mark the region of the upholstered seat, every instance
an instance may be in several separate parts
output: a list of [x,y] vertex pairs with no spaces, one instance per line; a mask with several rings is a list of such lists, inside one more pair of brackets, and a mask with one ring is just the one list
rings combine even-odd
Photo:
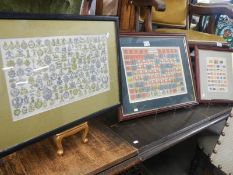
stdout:
[[[148,0],[144,1],[136,0],[132,0],[132,4],[135,6],[136,20],[136,29],[137,31],[140,22],[142,22],[142,31],[150,32],[154,31],[158,32],[163,33],[182,33],[186,34],[189,42],[193,44],[198,44],[217,45],[220,43],[225,46],[229,46],[223,37],[218,36],[214,34],[214,29],[213,29],[216,24],[218,17],[218,15],[223,14],[229,15],[231,17],[233,16],[232,14],[233,6],[230,4],[196,4],[191,4],[189,0]],[[200,20],[197,27],[198,31],[191,30],[190,26],[192,15],[198,15]],[[203,15],[211,16],[209,22],[211,23],[207,27],[203,28],[202,23]],[[157,28],[154,30],[154,26]]]
[[[164,0],[164,2],[166,9],[165,11],[158,11],[154,8],[152,8],[152,13],[151,11],[152,19],[152,23],[156,25],[163,26],[167,26],[180,27],[185,28],[187,24],[187,17],[188,5],[187,0]],[[140,14],[141,19],[143,19],[144,18],[146,14],[145,9],[141,9]]]

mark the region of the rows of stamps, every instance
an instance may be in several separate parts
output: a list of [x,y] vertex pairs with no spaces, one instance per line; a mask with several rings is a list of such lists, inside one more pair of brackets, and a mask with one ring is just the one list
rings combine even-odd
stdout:
[[187,91],[185,79],[180,51],[178,47],[139,47],[135,48],[131,47],[123,47],[122,51],[125,73],[130,103],[140,102],[155,99],[178,95],[187,93]]
[[108,62],[107,38],[105,34],[100,35],[88,35],[66,36],[43,37],[37,38],[4,39],[0,40],[0,46],[8,92],[11,111],[13,120],[15,121],[41,113],[85,98],[93,96],[106,91],[110,90],[110,82]]
[[225,58],[219,58],[209,57],[206,59],[207,65],[206,63],[207,81],[207,86],[208,92],[228,92],[228,85],[227,70],[227,66],[226,62],[227,62]]

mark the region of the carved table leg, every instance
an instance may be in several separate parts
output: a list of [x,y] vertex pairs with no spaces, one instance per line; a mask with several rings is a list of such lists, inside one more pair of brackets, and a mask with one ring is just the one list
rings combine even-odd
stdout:
[[64,152],[63,145],[62,147],[62,142],[63,138],[73,135],[81,131],[83,131],[82,134],[82,139],[83,143],[87,143],[88,141],[87,136],[89,129],[88,123],[86,122],[84,123],[83,123],[73,128],[67,130],[55,135],[54,138],[55,143],[58,150],[57,149],[57,154],[60,156],[62,156]]

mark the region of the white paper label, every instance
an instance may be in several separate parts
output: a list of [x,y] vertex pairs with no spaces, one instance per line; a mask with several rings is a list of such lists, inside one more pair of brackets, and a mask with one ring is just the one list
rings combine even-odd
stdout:
[[218,42],[217,41],[217,46],[220,47],[222,47],[222,43]]
[[144,47],[146,47],[150,46],[150,42],[148,41],[144,41],[143,44],[144,42]]

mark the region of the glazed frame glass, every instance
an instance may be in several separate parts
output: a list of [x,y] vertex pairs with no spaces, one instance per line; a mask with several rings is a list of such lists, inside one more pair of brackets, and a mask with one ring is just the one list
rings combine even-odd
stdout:
[[233,77],[233,50],[231,49],[213,47],[209,48],[210,47],[201,47],[195,46],[195,53],[196,57],[195,61],[196,69],[198,100],[201,103],[233,103],[233,81],[232,83]]
[[0,81],[1,85],[0,90],[1,101],[0,114],[0,156],[3,156],[36,141],[77,125],[78,124],[98,115],[111,108],[119,106],[120,102],[118,74],[118,19],[115,17],[90,17],[66,15],[58,15],[54,16],[42,15],[4,14],[0,14],[0,65],[1,69],[0,76]]
[[[120,37],[121,59],[121,97],[122,105],[119,109],[119,119],[120,121],[152,114],[173,109],[196,104],[196,100],[195,91],[193,83],[192,72],[190,64],[189,53],[186,39],[184,35],[160,35],[152,33],[136,33],[132,34],[122,34]],[[172,73],[178,73],[175,77]],[[177,85],[178,81],[181,85]],[[161,60],[164,60],[163,64]],[[177,69],[177,71],[173,70]]]

